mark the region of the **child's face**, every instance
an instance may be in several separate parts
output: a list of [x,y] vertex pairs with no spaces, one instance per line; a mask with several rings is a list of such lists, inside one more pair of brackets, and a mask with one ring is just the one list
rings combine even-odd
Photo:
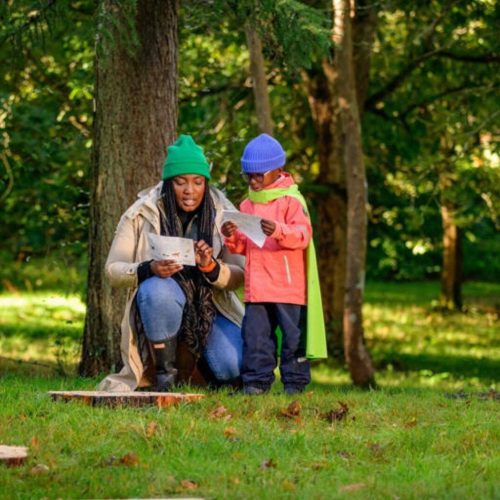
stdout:
[[264,173],[255,173],[243,174],[247,181],[251,190],[255,191],[259,191],[265,188],[276,181],[280,174],[282,173],[283,169],[282,167],[276,169],[268,171]]

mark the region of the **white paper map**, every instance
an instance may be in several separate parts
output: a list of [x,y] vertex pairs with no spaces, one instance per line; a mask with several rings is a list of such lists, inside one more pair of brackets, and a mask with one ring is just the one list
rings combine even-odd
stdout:
[[254,242],[258,246],[262,248],[266,240],[266,236],[262,230],[261,225],[261,217],[245,214],[236,210],[223,210],[223,221],[233,221],[238,227],[238,229]]
[[156,260],[171,260],[183,265],[188,265],[192,266],[196,265],[194,250],[194,243],[191,239],[176,237],[168,237],[149,233],[148,235],[151,257]]

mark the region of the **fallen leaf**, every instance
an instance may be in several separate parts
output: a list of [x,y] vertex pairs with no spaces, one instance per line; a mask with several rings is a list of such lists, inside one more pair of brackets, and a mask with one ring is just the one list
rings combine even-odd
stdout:
[[218,419],[229,420],[233,417],[232,416],[224,406],[219,402],[214,410],[213,410],[209,413],[209,417],[211,418]]
[[240,484],[241,481],[240,480],[238,477],[234,477],[230,479],[231,482],[236,485]]
[[154,436],[157,430],[158,426],[159,425],[155,422],[153,421],[149,423],[146,428],[146,437],[150,438]]
[[139,459],[137,455],[136,454],[131,452],[132,453],[128,453],[120,458],[120,463],[127,466],[134,466],[138,464],[139,463]]
[[350,492],[359,490],[367,486],[363,483],[354,483],[352,484],[341,486],[339,490],[342,492]]
[[38,449],[40,444],[38,437],[34,436],[31,439],[30,444],[31,448],[36,449]]
[[230,438],[236,436],[237,432],[235,428],[233,427],[228,427],[224,429],[224,435],[226,438]]
[[277,465],[276,464],[273,460],[272,458],[265,460],[260,464],[260,468],[264,470],[268,469],[269,468],[276,468]]
[[340,408],[336,410],[332,410],[324,414],[323,413],[323,418],[329,422],[332,423],[336,421],[340,421],[345,418],[349,410],[348,406],[347,404],[340,401],[339,400]]
[[198,488],[198,484],[196,482],[189,480],[182,480],[180,481],[180,485],[183,489],[190,490],[194,490]]
[[294,418],[299,416],[301,411],[301,405],[299,401],[295,400],[293,400],[286,409],[281,409],[280,411],[280,415],[287,418]]
[[35,465],[30,471],[31,474],[34,475],[44,474],[48,472],[50,470],[48,466],[40,463],[40,464]]

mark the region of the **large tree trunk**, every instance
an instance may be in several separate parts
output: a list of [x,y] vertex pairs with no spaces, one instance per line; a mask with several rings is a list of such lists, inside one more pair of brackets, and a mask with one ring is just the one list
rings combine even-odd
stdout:
[[[134,201],[139,190],[158,182],[167,146],[175,137],[177,117],[177,27],[178,5],[176,0],[138,0],[135,21],[139,46],[134,54],[130,33],[126,34],[126,22],[122,4],[113,0],[101,0],[104,22],[112,17],[115,21],[102,28],[101,33],[113,36],[111,44],[101,37],[98,41],[96,61],[95,112],[93,138],[91,205],[87,306],[80,373],[84,375],[94,375],[99,372],[117,369],[120,364],[120,324],[124,309],[124,291],[111,288],[104,274],[104,266],[116,226],[123,211]],[[116,20],[121,26],[121,30],[116,27]]]
[[[347,198],[345,156],[345,139],[341,124],[339,102],[338,69],[327,61],[323,61],[321,68],[308,74],[303,71],[303,78],[307,85],[308,98],[318,138],[318,151],[320,171],[317,181],[322,190],[317,193],[315,201],[317,208],[318,265],[321,272],[321,284],[329,351],[336,358],[343,359],[343,323],[347,248]],[[353,57],[355,69],[355,85],[360,120],[363,114],[363,106],[367,96],[371,53],[377,21],[377,4],[369,0],[361,0],[357,2],[353,23]]]
[[265,64],[262,49],[262,44],[259,36],[254,27],[247,23],[245,27],[246,36],[250,59],[250,72],[254,94],[258,127],[261,132],[273,135],[273,127],[270,103],[269,98],[267,80],[265,70]]
[[366,212],[367,198],[366,177],[361,138],[361,126],[356,92],[352,41],[350,0],[334,0],[334,18],[333,39],[336,45],[335,62],[338,74],[339,106],[343,132],[348,201],[347,232],[347,256],[345,305],[343,319],[345,356],[354,384],[360,386],[369,386],[374,384],[374,368],[364,341],[362,306],[364,293],[366,254]]
[[462,259],[461,236],[460,230],[455,221],[455,209],[453,205],[449,203],[443,202],[441,206],[441,213],[443,225],[443,263],[441,277],[441,296],[440,301],[442,306],[451,309],[462,310],[462,295],[461,291],[462,279]]

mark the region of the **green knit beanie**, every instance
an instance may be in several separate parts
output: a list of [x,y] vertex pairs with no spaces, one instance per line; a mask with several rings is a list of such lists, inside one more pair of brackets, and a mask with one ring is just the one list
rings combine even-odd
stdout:
[[203,176],[210,180],[210,170],[208,162],[201,147],[196,144],[190,135],[180,135],[176,142],[171,145],[167,148],[167,156],[163,168],[162,181],[179,175],[194,174]]

